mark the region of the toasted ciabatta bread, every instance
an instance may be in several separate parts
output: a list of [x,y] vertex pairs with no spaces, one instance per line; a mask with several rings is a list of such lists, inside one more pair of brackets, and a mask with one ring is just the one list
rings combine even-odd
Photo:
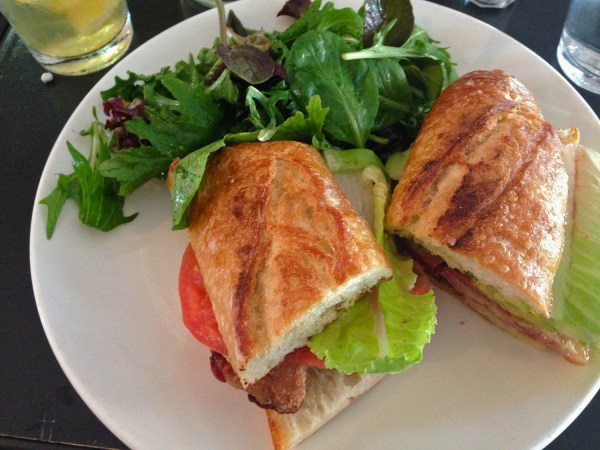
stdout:
[[227,357],[245,387],[266,374],[294,349],[305,345],[309,337],[321,331],[325,325],[336,318],[337,309],[350,304],[362,293],[377,285],[380,280],[391,277],[392,271],[383,252],[376,242],[366,221],[357,214],[337,186],[318,152],[310,146],[298,142],[278,141],[262,143],[250,143],[227,147],[211,158],[200,189],[190,208],[190,241],[198,259],[199,268],[212,304],[219,328],[228,351]]
[[307,381],[307,394],[299,411],[293,414],[279,414],[271,409],[267,411],[269,426],[275,450],[287,449],[295,446],[311,435],[360,396],[384,378],[386,374],[368,375],[361,375],[357,374],[347,375],[334,370],[313,368],[309,369]]
[[538,314],[548,316],[552,306],[552,283],[560,262],[564,239],[568,191],[568,178],[562,156],[564,148],[554,127],[545,121],[531,93],[511,75],[498,70],[473,72],[463,76],[443,91],[426,118],[414,144],[401,180],[395,190],[385,221],[387,230],[412,239],[434,254],[439,256],[450,266],[470,275],[507,298],[528,303]]

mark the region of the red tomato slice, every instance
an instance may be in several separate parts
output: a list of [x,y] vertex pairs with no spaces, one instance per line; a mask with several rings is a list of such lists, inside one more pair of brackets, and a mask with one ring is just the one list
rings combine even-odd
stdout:
[[221,335],[219,331],[210,300],[204,286],[203,281],[197,266],[197,260],[191,245],[188,244],[183,256],[179,276],[179,292],[181,304],[183,320],[184,324],[192,334],[196,338],[211,349],[224,355],[227,355],[227,350]]
[[306,346],[296,349],[291,353],[286,356],[285,361],[291,361],[298,365],[305,365],[311,367],[325,368],[325,364],[323,360],[320,359]]
[[[192,247],[188,244],[183,256],[179,276],[179,292],[181,303],[183,321],[188,330],[202,343],[214,351],[226,356],[227,352],[222,336],[219,331],[210,300],[197,265],[197,260]],[[302,347],[289,354],[286,358],[300,365],[314,366],[324,368],[324,362],[316,357],[307,347]]]

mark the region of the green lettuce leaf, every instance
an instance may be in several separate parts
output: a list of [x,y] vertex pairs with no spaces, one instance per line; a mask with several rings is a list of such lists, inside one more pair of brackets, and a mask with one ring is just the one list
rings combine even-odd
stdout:
[[575,205],[571,243],[568,256],[570,260],[566,277],[561,278],[565,284],[561,286],[554,286],[555,297],[551,321],[554,327],[592,346],[600,347],[600,273],[597,269],[600,258],[600,152],[580,146],[577,149],[577,176],[575,184]]
[[[429,342],[435,330],[435,318],[436,310],[433,291],[420,295],[411,294],[417,277],[412,270],[412,260],[401,256],[396,253],[392,238],[384,232],[383,222],[389,191],[389,185],[381,168],[376,165],[370,165],[363,170],[363,179],[371,187],[374,213],[374,232],[376,240],[381,244],[393,268],[393,279],[379,283],[377,288],[367,294],[346,310],[340,311],[336,320],[327,325],[322,332],[312,337],[308,346],[319,358],[324,359],[326,367],[335,369],[345,373],[369,373],[398,372],[406,369],[421,360],[424,346]],[[368,161],[369,157],[364,155],[360,157],[363,161]]]

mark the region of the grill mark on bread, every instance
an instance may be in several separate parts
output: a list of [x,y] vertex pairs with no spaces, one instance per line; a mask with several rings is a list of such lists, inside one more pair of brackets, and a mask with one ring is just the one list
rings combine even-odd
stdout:
[[[248,315],[248,304],[251,288],[256,285],[254,281],[260,269],[258,262],[259,251],[264,243],[264,237],[265,207],[268,197],[268,189],[264,186],[260,186],[256,200],[252,201],[253,209],[259,219],[253,222],[253,230],[254,244],[246,244],[239,248],[237,252],[242,262],[242,267],[238,277],[234,292],[233,301],[234,326],[240,352],[246,357],[249,355],[249,349],[254,343],[249,337],[248,328],[249,324]],[[239,194],[234,197],[233,215],[240,221],[240,226],[248,226],[248,221],[242,203],[247,202],[247,198],[243,195]]]
[[[326,202],[324,197],[319,200],[319,207],[323,208],[328,215],[333,221],[337,237],[334,250],[333,267],[334,278],[337,283],[342,283],[347,278],[352,262],[347,250],[348,237],[343,217],[340,211],[335,207]],[[305,170],[310,178],[312,184],[320,186],[321,193],[335,192],[336,196],[340,197],[340,192],[339,188],[331,183],[326,183],[324,179],[316,174],[312,169],[294,161],[300,168]]]
[[[486,140],[501,120],[518,106],[516,102],[509,100],[499,102],[472,122],[466,123],[460,134],[454,138],[440,154],[436,154],[436,159],[427,161],[422,166],[417,177],[413,177],[408,184],[407,191],[404,197],[409,204],[420,200],[422,209],[427,208],[438,192],[439,182],[443,178],[448,167],[454,164],[464,164],[464,157],[471,154],[476,143]],[[409,219],[409,223],[414,223],[419,215],[414,215]],[[465,201],[473,201],[469,197]],[[422,190],[428,191],[423,195]],[[490,129],[490,122],[494,123]],[[460,213],[457,217],[461,217]]]
[[440,219],[436,232],[445,233],[440,227],[457,228],[463,223],[462,229],[467,229],[457,238],[455,243],[449,245],[454,248],[468,248],[469,238],[468,233],[473,234],[473,228],[498,207],[498,199],[505,199],[512,192],[516,191],[529,171],[533,162],[536,158],[542,143],[553,131],[552,125],[547,122],[543,122],[534,139],[529,142],[528,149],[523,152],[528,158],[501,191],[494,192],[489,182],[479,182],[470,175],[478,172],[477,166],[473,167],[465,179],[468,179],[455,193],[452,199],[451,206]]

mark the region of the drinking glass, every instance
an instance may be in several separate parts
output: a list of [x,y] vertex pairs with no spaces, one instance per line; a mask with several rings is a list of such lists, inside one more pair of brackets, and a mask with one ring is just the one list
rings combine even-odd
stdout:
[[565,74],[578,86],[595,93],[600,94],[600,0],[572,0],[557,51],[558,62]]
[[97,71],[110,65],[122,56],[130,46],[133,33],[126,0],[0,0],[0,10],[24,42],[33,56],[43,67],[52,72],[64,75],[80,75]]
[[516,0],[467,0],[469,1],[480,7],[487,8],[504,8],[508,6],[514,2]]

